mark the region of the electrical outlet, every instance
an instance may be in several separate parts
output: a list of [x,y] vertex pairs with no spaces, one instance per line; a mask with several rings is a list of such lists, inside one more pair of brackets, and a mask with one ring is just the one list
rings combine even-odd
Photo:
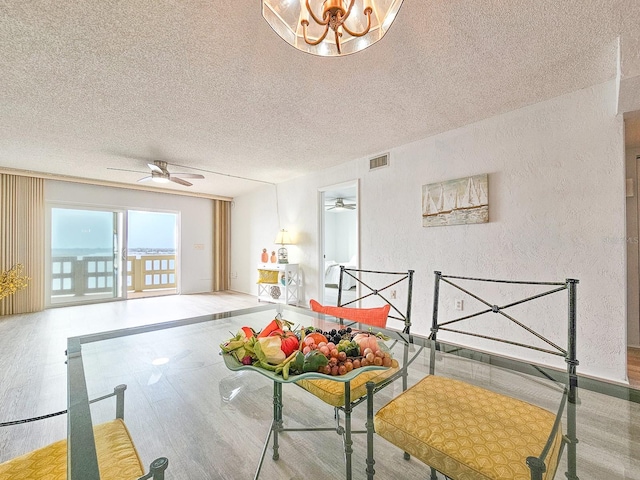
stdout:
[[463,309],[463,300],[461,299],[455,299],[455,304],[454,302],[455,310],[462,311]]
[[392,299],[396,299],[396,290],[391,290],[390,293],[390,298]]
[[230,274],[231,279],[237,279],[237,272],[231,272],[231,276]]

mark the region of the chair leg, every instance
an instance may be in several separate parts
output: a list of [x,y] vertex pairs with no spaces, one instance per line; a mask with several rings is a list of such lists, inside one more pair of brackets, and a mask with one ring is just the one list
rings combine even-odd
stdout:
[[576,425],[577,389],[572,385],[570,389],[570,394],[567,406],[567,435],[569,442],[567,446],[567,469],[566,476],[568,480],[578,480],[576,464],[577,464],[577,448],[578,440],[576,437]]
[[432,467],[430,467],[431,472],[430,479],[431,480],[438,480],[437,477],[437,471]]

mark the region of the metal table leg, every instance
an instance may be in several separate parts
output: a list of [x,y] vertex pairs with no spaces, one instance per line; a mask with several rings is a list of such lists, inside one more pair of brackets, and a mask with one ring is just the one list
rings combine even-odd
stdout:
[[353,442],[351,436],[351,412],[352,410],[350,396],[351,390],[349,381],[344,383],[345,394],[344,392],[345,418],[345,429],[344,446],[345,452],[346,474],[346,480],[352,480],[352,456],[353,450],[352,446]]
[[274,439],[273,446],[273,460],[279,460],[279,451],[278,435],[283,430],[282,409],[282,384],[278,382],[274,381],[273,398],[273,418],[267,436],[265,440],[260,459],[257,469],[255,473],[254,480],[258,480],[260,472],[272,434]]
[[373,393],[375,385],[373,382],[366,382],[367,394],[367,418],[366,423],[367,443],[366,441],[367,449],[366,470],[367,480],[373,480],[375,472],[374,466],[375,462],[374,457],[373,443],[374,431],[374,416],[373,412],[374,408],[373,401]]

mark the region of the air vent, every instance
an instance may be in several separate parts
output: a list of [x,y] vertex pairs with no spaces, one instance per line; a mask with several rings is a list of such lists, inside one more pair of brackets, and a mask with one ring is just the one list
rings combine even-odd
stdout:
[[389,154],[385,154],[380,156],[370,159],[370,170],[372,170],[388,166],[389,164]]

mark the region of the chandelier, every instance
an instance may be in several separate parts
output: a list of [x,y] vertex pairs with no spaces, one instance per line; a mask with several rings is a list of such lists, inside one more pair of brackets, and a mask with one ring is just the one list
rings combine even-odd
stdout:
[[389,29],[404,0],[262,0],[262,15],[276,33],[288,43],[302,51],[321,56],[337,56],[351,54],[364,49],[381,39]]

